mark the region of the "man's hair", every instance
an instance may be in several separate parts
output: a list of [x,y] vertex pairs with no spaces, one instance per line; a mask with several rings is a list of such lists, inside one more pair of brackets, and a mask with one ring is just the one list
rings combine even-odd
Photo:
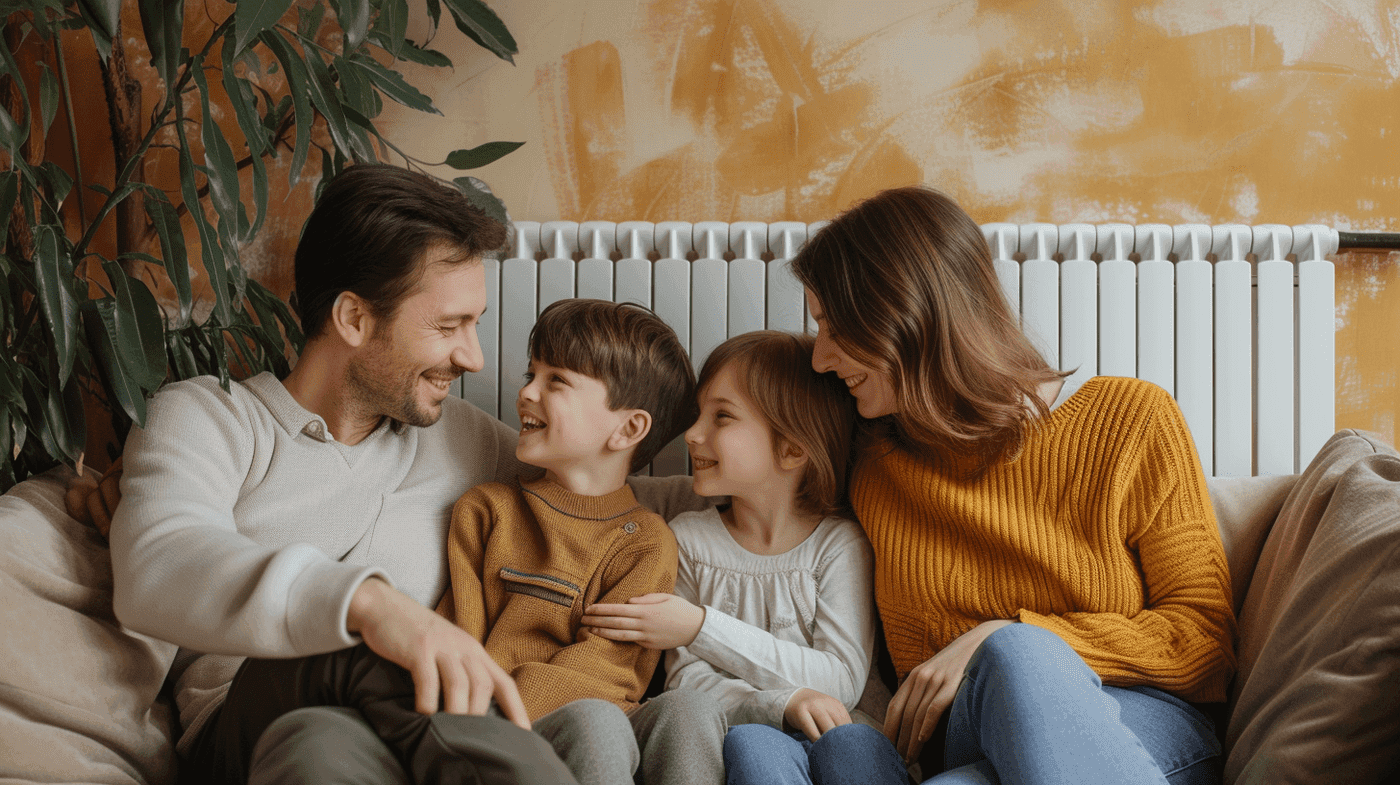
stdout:
[[692,425],[699,414],[695,399],[696,377],[690,360],[673,329],[647,308],[631,303],[616,303],[593,299],[566,299],[551,304],[540,315],[529,336],[530,358],[599,380],[607,388],[609,410],[640,409],[648,412],[653,420],[650,431],[636,447],[629,471],[634,472],[648,464],[661,448]]
[[413,292],[423,277],[425,253],[434,245],[447,245],[455,251],[442,261],[449,263],[471,263],[505,245],[507,228],[470,203],[460,191],[421,173],[383,164],[360,164],[347,168],[328,185],[305,225],[295,253],[295,295],[293,303],[308,338],[323,331],[335,299],[347,290],[364,299],[377,319],[391,319],[403,299]]
[[856,419],[855,400],[836,373],[816,373],[812,366],[814,336],[764,330],[741,334],[725,341],[708,356],[699,375],[697,388],[703,390],[724,368],[732,368],[737,386],[766,422],[773,439],[776,460],[780,459],[786,443],[801,449],[809,459],[797,489],[797,501],[804,511],[825,516],[847,514],[846,477]]

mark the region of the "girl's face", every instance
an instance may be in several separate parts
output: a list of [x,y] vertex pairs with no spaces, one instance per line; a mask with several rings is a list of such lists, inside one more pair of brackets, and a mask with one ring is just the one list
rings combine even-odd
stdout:
[[818,332],[813,354],[812,367],[819,373],[834,372],[843,380],[852,396],[856,399],[857,412],[864,418],[871,419],[893,414],[898,410],[892,381],[889,375],[857,362],[844,351],[830,338],[824,314],[814,294],[808,288],[805,292],[809,312],[818,325]]
[[683,434],[692,459],[693,489],[701,496],[728,496],[749,499],[761,498],[781,485],[774,482],[783,471],[774,456],[774,441],[768,424],[738,385],[734,369],[732,363],[719,371],[699,392],[700,415],[696,423]]

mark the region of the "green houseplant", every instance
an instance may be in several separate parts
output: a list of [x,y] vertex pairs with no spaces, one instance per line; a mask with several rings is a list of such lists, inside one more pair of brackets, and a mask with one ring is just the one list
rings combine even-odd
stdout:
[[[0,356],[0,490],[59,463],[82,464],[88,427],[85,399],[111,420],[119,438],[146,416],[146,398],[164,382],[210,373],[223,381],[268,370],[284,373],[304,340],[289,305],[244,272],[238,252],[261,231],[268,208],[268,158],[290,154],[290,184],[315,169],[312,149],[318,147],[321,184],[352,162],[400,156],[409,167],[431,165],[404,154],[374,126],[386,98],[420,111],[438,113],[431,100],[392,67],[398,61],[450,68],[448,57],[407,40],[408,0],[297,0],[240,0],[200,45],[185,47],[185,0],[138,0],[142,36],[160,81],[143,85],[131,73],[124,41],[138,33],[121,29],[121,0],[0,0],[5,32],[0,50],[0,216]],[[99,55],[117,174],[110,187],[83,180],[61,32],[89,30]],[[434,33],[444,8],[459,30],[497,56],[510,62],[517,45],[500,19],[480,0],[426,0]],[[179,184],[174,197],[146,180],[144,164],[154,145],[178,157]],[[516,143],[494,142],[452,152],[444,163],[459,170],[482,166],[520,146]],[[74,153],[72,172],[47,157],[45,141],[64,104]],[[454,180],[478,205],[505,220],[504,205],[475,177]],[[201,308],[191,287],[190,265],[198,264],[206,277],[211,301]],[[107,220],[116,223],[115,254],[96,251],[94,237]],[[280,95],[245,77],[251,71],[283,74]],[[141,88],[161,90],[150,117],[142,116]],[[146,281],[153,271],[160,277],[161,302]],[[197,251],[188,246],[183,223],[192,226]],[[232,107],[221,120],[211,107]]]

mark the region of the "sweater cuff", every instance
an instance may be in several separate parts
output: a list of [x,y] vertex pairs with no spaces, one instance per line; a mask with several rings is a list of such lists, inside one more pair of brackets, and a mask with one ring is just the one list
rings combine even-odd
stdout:
[[329,561],[307,565],[290,588],[287,601],[288,637],[297,653],[303,656],[335,651],[357,645],[360,641],[359,636],[350,634],[346,625],[350,603],[356,590],[367,578],[378,577],[392,585],[391,579],[382,568]]

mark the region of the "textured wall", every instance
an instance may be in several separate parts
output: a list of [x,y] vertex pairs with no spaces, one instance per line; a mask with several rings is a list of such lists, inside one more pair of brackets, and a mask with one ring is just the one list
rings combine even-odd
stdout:
[[[415,70],[446,115],[440,119],[390,112],[393,134],[423,160],[441,160],[449,150],[493,139],[525,141],[527,146],[481,172],[520,219],[818,220],[884,187],[923,181],[951,193],[980,221],[1320,223],[1357,230],[1400,230],[1400,157],[1393,152],[1400,112],[1400,3],[1392,2],[994,2],[737,0],[513,0],[494,4],[521,44],[515,67],[496,61],[449,27],[433,41],[457,63],[451,76]],[[1400,402],[1400,342],[1376,337],[1400,335],[1400,257],[1349,253],[1338,257],[1338,425],[1376,430],[1393,441]],[[426,15],[413,28],[426,37]]]

